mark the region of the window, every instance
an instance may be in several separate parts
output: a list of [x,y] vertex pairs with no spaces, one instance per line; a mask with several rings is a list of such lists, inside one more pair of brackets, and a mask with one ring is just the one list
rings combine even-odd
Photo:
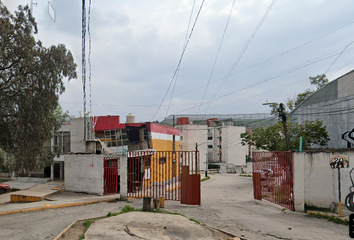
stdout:
[[213,137],[211,136],[207,138],[209,139],[207,140],[213,140]]
[[211,149],[214,147],[212,145],[208,145],[208,148]]
[[180,136],[180,140],[183,140],[183,136]]

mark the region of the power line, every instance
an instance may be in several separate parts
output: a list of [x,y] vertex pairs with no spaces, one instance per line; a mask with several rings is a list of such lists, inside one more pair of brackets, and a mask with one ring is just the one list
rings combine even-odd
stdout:
[[[193,2],[193,4],[191,12],[189,19],[189,20],[186,33],[183,47],[182,52],[183,50],[186,46],[187,43],[189,30],[194,9],[195,4],[195,0]],[[176,78],[174,79],[174,83],[171,95],[171,98],[169,100],[168,107],[166,113],[166,117],[168,114],[168,113],[172,99],[174,94],[175,88],[179,73],[180,68],[178,66],[177,75],[176,73]]]
[[248,47],[254,37],[260,28],[263,24],[267,17],[270,11],[276,2],[276,0],[273,0],[265,13],[256,27],[253,32],[250,36],[247,41],[236,60],[235,61],[232,65],[224,79],[220,85],[215,92],[208,105],[205,112],[207,111],[211,103],[221,89],[227,80],[238,63],[241,59]]
[[349,43],[341,52],[337,57],[331,64],[328,68],[326,72],[325,73],[326,76],[328,72],[334,64],[339,58],[348,47],[353,43],[354,43],[354,41],[353,41]]
[[199,107],[197,111],[198,114],[200,109],[200,108],[203,102],[207,91],[213,74],[220,51],[228,26],[232,11],[234,6],[235,0],[234,0],[231,6],[229,14],[227,20],[222,37],[218,48],[217,52],[212,68],[208,81],[207,85],[205,90]]
[[174,80],[177,73],[179,69],[184,55],[191,37],[195,27],[196,23],[198,19],[203,6],[205,0],[203,0],[200,7],[198,12],[194,23],[191,30],[190,34],[183,50],[181,55],[176,69],[171,80],[167,90],[158,108],[153,116],[150,121],[152,121],[158,112],[167,95],[173,81]]

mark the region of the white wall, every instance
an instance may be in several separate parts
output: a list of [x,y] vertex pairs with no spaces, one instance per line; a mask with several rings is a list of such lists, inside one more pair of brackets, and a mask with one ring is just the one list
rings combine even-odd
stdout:
[[67,154],[65,157],[65,190],[75,192],[84,192],[88,193],[93,194],[103,195],[103,175],[104,171],[103,166],[103,161],[104,155],[88,154],[83,154],[77,155],[75,154],[71,155]]
[[198,149],[200,156],[200,161],[199,166],[201,171],[206,169],[205,161],[206,163],[207,143],[207,126],[205,125],[180,125],[176,127],[180,130],[180,142],[179,140],[180,147],[180,151],[194,151],[196,146],[196,142],[198,145]]
[[240,134],[247,131],[245,127],[233,126],[224,126],[226,127],[222,127],[222,155],[223,162],[231,164],[246,164],[246,156],[248,153],[248,147],[241,144],[241,141]]
[[[84,141],[84,118],[72,118],[71,121],[71,134],[70,138],[71,142],[71,152],[78,153],[82,153],[86,152],[86,144]],[[89,123],[91,120],[91,118],[86,118],[87,124],[87,129],[89,124]],[[89,139],[88,128],[86,132],[87,136],[87,140]]]
[[349,187],[353,185],[350,180],[349,172],[354,166],[354,152],[348,152],[318,153],[294,153],[294,179],[295,205],[298,199],[298,205],[301,204],[301,189],[303,189],[303,199],[304,204],[326,208],[333,208],[337,210],[336,207],[339,201],[338,196],[338,169],[332,169],[329,164],[332,155],[349,155],[349,168],[345,168],[341,169],[341,200],[343,204],[349,191]]

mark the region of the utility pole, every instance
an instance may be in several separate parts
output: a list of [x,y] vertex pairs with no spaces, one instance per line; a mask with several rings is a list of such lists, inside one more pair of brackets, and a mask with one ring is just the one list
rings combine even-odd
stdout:
[[290,151],[290,145],[289,138],[288,134],[286,121],[287,121],[286,113],[284,111],[284,107],[283,103],[280,103],[279,106],[278,110],[279,114],[279,118],[281,119],[283,125],[284,133],[286,141],[287,150]]

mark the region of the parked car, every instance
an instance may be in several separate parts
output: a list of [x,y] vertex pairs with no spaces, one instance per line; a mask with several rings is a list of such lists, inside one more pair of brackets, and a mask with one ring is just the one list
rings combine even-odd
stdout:
[[0,194],[3,194],[9,191],[10,191],[10,186],[8,184],[4,183],[0,183]]

